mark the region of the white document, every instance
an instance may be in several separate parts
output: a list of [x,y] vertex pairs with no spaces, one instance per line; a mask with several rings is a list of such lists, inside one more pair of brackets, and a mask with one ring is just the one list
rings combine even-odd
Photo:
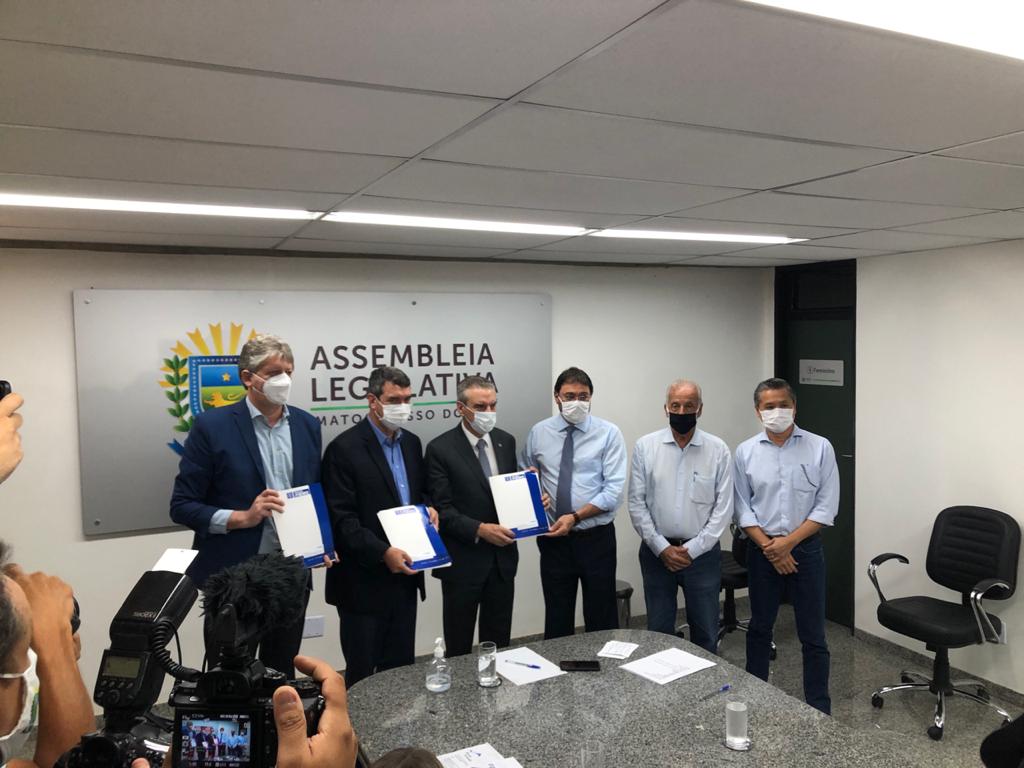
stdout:
[[500,764],[500,768],[523,768],[523,767],[516,758],[513,757],[509,758],[505,758],[502,764]]
[[537,535],[548,531],[548,524],[541,500],[541,491],[537,475],[532,472],[516,472],[507,474],[491,476],[489,480],[499,523],[515,533],[517,538]]
[[620,666],[620,668],[631,672],[659,684],[665,684],[703,669],[716,666],[715,662],[704,659],[677,648],[671,648]]
[[622,641],[608,641],[597,654],[597,656],[618,659],[627,659],[639,646],[639,644]]
[[522,647],[508,650],[497,653],[497,672],[516,685],[522,685],[565,674],[558,666],[529,648]]
[[[307,565],[322,564],[322,557],[325,553],[325,543],[323,539],[317,505],[317,498],[322,499],[322,493],[317,486],[315,492],[312,486],[307,485],[283,490],[279,492],[284,500],[284,512],[273,511],[273,521],[284,555],[301,557]],[[325,515],[326,507],[319,514]]]
[[195,550],[189,549],[167,549],[151,569],[154,571],[165,571],[183,574],[199,552]]
[[414,570],[422,570],[450,566],[451,559],[440,537],[428,520],[425,508],[420,505],[409,505],[378,511],[377,516],[391,545],[407,553],[413,561],[410,567]]
[[507,762],[490,743],[484,743],[438,756],[438,760],[444,768],[507,768]]

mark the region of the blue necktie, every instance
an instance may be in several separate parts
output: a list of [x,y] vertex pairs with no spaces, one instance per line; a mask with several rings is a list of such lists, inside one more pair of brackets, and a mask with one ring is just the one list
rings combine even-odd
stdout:
[[559,469],[555,507],[556,517],[574,513],[572,501],[572,488],[574,457],[574,441],[573,436],[576,429],[574,425],[569,425],[566,430],[566,435],[563,446]]
[[486,441],[481,438],[476,444],[479,462],[485,477],[489,477],[492,475],[492,471],[486,450]]

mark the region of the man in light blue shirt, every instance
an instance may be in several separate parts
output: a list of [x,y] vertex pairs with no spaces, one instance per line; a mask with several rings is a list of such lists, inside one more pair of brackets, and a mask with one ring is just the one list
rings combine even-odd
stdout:
[[721,578],[721,550],[719,539],[733,514],[732,464],[730,451],[722,440],[697,428],[697,420],[702,412],[702,392],[697,383],[679,379],[667,387],[665,409],[670,426],[641,437],[634,448],[629,485],[629,511],[634,527],[642,539],[639,555],[643,577],[648,629],[674,635],[678,588],[683,589],[692,642],[713,653],[717,653]]
[[615,592],[616,543],[613,521],[616,510],[622,500],[626,477],[626,450],[621,432],[615,425],[589,414],[593,387],[590,377],[579,368],[571,367],[562,372],[555,381],[554,396],[561,414],[537,423],[529,432],[520,462],[522,468],[534,467],[538,470],[542,486],[553,501],[553,509],[548,509],[551,531],[538,539],[542,585],[545,602],[545,639],[566,636],[574,632],[577,591],[582,586],[584,619],[586,632],[618,628]]
[[792,603],[803,656],[804,695],[807,703],[825,713],[832,713],[828,687],[830,657],[825,635],[825,562],[819,530],[832,525],[838,511],[839,477],[833,446],[824,438],[801,429],[795,425],[796,395],[784,379],[773,378],[759,383],[754,394],[755,409],[765,429],[737,447],[735,461],[735,518],[752,542],[747,561],[751,618],[747,635],[747,671],[767,681],[773,626],[784,594]]

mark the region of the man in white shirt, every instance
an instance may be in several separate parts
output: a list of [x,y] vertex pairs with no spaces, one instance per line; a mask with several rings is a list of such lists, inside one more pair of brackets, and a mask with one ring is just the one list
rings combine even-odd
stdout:
[[733,514],[731,452],[722,440],[697,428],[696,423],[702,412],[702,392],[697,383],[682,379],[669,384],[664,409],[670,426],[639,438],[633,453],[628,498],[631,520],[642,540],[639,556],[643,578],[649,630],[674,635],[678,588],[683,587],[687,620],[694,643],[713,653],[717,652],[721,574],[721,550],[719,539]]

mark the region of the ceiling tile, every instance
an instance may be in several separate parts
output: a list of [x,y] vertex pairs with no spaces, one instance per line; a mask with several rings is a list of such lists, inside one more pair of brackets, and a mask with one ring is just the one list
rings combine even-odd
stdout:
[[915,233],[891,230],[875,230],[830,238],[816,242],[816,245],[829,244],[827,246],[872,249],[893,252],[900,252],[920,250],[927,250],[974,244],[993,239],[960,237],[944,235]]
[[342,206],[338,210],[471,219],[497,221],[604,228],[625,224],[636,219],[635,215],[561,211],[546,209],[519,208],[477,205],[466,203],[450,203],[420,200],[379,197],[363,195]]
[[664,254],[649,254],[620,252],[612,253],[541,250],[531,250],[505,254],[495,259],[495,261],[520,260],[548,262],[588,263],[603,264],[621,264],[625,265],[640,264],[664,264],[669,262],[675,257]]
[[3,121],[11,123],[281,147],[402,156],[414,155],[497,104],[485,99],[382,90],[309,82],[73,52],[20,43],[0,42],[0,99],[5,103]]
[[111,234],[121,232],[138,232],[156,234],[192,234],[229,235],[263,237],[286,237],[304,222],[292,220],[275,220],[229,217],[87,211],[0,206],[0,226],[76,230],[95,230]]
[[764,192],[687,210],[686,215],[728,220],[841,227],[856,229],[883,228],[969,215],[986,212],[976,208],[958,208],[823,197],[770,192]]
[[[846,228],[767,223],[723,220],[672,215],[655,220],[664,223],[666,228],[694,232],[727,233],[754,235],[774,235],[801,238],[812,238],[851,233],[856,229]],[[638,228],[647,226],[647,222],[637,225]],[[697,213],[704,209],[698,209],[692,212]]]
[[307,238],[359,242],[399,243],[429,245],[451,245],[505,250],[533,247],[562,239],[548,235],[534,235],[413,227],[354,224],[326,221],[311,222],[301,233],[301,238]]
[[429,161],[418,161],[403,168],[372,186],[372,194],[381,196],[528,208],[547,208],[567,211],[600,212],[627,214],[661,214],[742,194],[748,190],[595,177],[583,175],[537,172]]
[[608,238],[587,236],[581,236],[562,240],[545,246],[539,246],[535,250],[545,251],[549,250],[597,253],[626,253],[633,252],[651,255],[662,254],[669,256],[674,255],[705,255],[725,253],[749,248],[749,244],[719,243],[692,241]]
[[820,195],[953,206],[970,206],[975,208],[1002,209],[1024,207],[1024,166],[1003,165],[932,156],[923,156],[903,160],[818,181],[791,187],[789,191]]
[[[106,0],[102,3],[69,3],[58,0],[4,0],[4,37],[266,70],[414,88],[507,97],[534,82],[659,4],[662,0],[561,0],[552,4],[526,0],[433,0],[427,3],[386,0],[254,2],[247,0],[175,0]],[[235,32],[244,23],[244,35]]]
[[309,193],[246,189],[100,180],[49,176],[36,176],[0,173],[0,193],[106,198],[128,200],[303,209],[313,211],[329,210],[339,199],[338,194]]
[[816,260],[799,260],[764,257],[754,258],[729,255],[731,256],[717,256],[701,257],[690,260],[675,263],[682,266],[746,267],[759,267],[763,268],[781,266],[789,266],[800,264],[812,263]]
[[318,192],[347,193],[356,191],[401,163],[403,158],[170,140],[145,137],[42,128],[0,126],[0,170],[12,173],[73,176],[87,178],[235,187],[247,187]]
[[625,178],[762,189],[846,171],[901,157],[902,153],[792,141],[650,121],[525,105],[518,105],[505,110],[439,147],[430,157],[446,160],[528,169],[593,174]]
[[919,224],[904,228],[903,231],[923,232],[930,233],[1003,239],[1024,238],[1024,212],[1006,211],[946,221],[939,221],[928,224]]
[[488,258],[505,252],[509,249],[493,249],[453,246],[429,245],[402,243],[369,242],[299,238],[293,238],[282,246],[280,250],[343,253],[406,256],[416,256],[450,258]]
[[0,240],[7,239],[64,242],[130,244],[223,248],[269,249],[279,241],[279,237],[265,237],[155,233],[91,230],[0,227]]
[[1018,165],[1024,165],[1024,131],[1012,135],[963,146],[955,147],[939,153],[945,156]]
[[755,258],[769,257],[774,258],[825,261],[852,259],[868,256],[882,255],[893,251],[864,249],[841,247],[825,247],[817,245],[787,244],[755,248],[738,252],[734,255]]
[[564,74],[529,96],[530,101],[583,109],[868,146],[916,150],[931,150],[1024,129],[1024,62],[911,37],[733,2],[689,0],[653,18],[609,48],[569,68]]

